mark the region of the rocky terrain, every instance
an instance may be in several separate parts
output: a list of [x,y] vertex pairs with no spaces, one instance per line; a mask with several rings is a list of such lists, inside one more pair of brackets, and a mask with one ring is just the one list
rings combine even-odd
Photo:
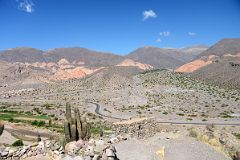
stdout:
[[[198,46],[180,49],[161,49],[153,47],[140,48],[126,56],[120,56],[109,53],[101,53],[81,48],[60,48],[47,51],[42,51],[30,48],[15,48],[0,53],[0,135],[0,159],[38,159],[43,160],[47,159],[80,160],[163,160],[171,160],[175,159],[184,160],[238,160],[240,148],[240,109],[239,66],[237,41],[227,39],[206,50],[206,47]],[[218,48],[222,51],[221,47],[226,48],[223,55]],[[189,63],[181,67],[175,72],[176,68],[185,63]],[[178,73],[185,69],[189,73]]]
[[196,57],[192,62],[185,64],[177,69],[176,70],[177,72],[186,73],[192,73],[191,76],[196,79],[199,80],[216,85],[227,88],[237,89],[240,85],[239,73],[240,53],[240,40],[236,38],[237,39],[224,39],[220,41],[205,51],[198,55]]

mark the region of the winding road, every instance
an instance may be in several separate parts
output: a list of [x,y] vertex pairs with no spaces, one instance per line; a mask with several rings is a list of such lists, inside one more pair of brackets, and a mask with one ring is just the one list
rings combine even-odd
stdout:
[[100,111],[100,105],[98,103],[92,102],[87,102],[93,104],[96,106],[95,111],[96,114],[102,117],[111,118],[111,119],[124,120],[128,120],[128,119],[117,117],[106,115],[102,114]]
[[[224,123],[218,122],[220,123],[214,122],[187,122],[171,121],[161,121],[157,120],[157,123],[162,124],[179,125],[205,125],[203,126],[207,125],[211,125],[212,124],[216,126],[240,126],[240,122],[238,123]],[[106,115],[105,115],[102,113],[100,111],[101,106],[97,103],[93,102],[87,102],[93,104],[97,107],[95,109],[95,114],[96,114],[102,117],[114,119],[119,120],[129,120],[129,119],[117,117]]]

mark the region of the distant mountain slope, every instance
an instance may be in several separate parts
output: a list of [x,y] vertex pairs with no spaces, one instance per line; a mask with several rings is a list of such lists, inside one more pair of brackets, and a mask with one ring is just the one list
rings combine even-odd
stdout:
[[31,48],[15,48],[6,50],[0,52],[0,61],[12,62],[44,62],[45,60],[44,56],[43,55],[43,51],[37,49]]
[[220,41],[208,49],[197,56],[196,59],[202,58],[204,57],[208,57],[212,55],[214,55],[220,57],[221,57],[227,54],[235,55],[239,53],[240,53],[240,38],[235,38],[231,39],[224,39]]
[[125,59],[123,56],[116,55],[111,53],[107,53],[89,50],[84,48],[80,48],[74,47],[76,48],[58,48],[48,51],[44,53],[44,58],[45,56],[46,61],[51,62],[57,62],[62,59],[66,59],[67,60],[71,63],[80,64],[82,64],[86,66],[91,66],[95,67],[104,66],[110,66],[115,65],[121,62]]
[[140,48],[130,53],[127,57],[139,62],[149,64],[155,68],[168,68],[175,69],[175,68],[180,66],[187,62],[190,62],[193,58],[194,60],[195,56],[199,54],[207,48],[203,47],[193,48],[173,49],[162,48],[152,47],[142,47],[144,48]]
[[59,81],[78,78],[82,78],[99,70],[104,68],[118,66],[126,66],[122,68],[130,66],[139,70],[151,69],[152,67],[150,65],[141,63],[128,59],[123,56],[115,55],[110,53],[106,53],[94,51],[82,48],[59,48],[47,51],[43,51],[31,48],[15,48],[0,52],[0,83],[10,89],[14,88],[24,88],[46,83],[54,83]]
[[71,63],[79,64],[83,64],[86,66],[108,66],[115,65],[123,61],[125,58],[122,56],[117,55],[109,53],[99,52],[86,49],[82,48],[76,48],[78,47],[74,48],[59,48],[47,51],[43,51],[31,48],[16,48],[7,50],[0,52],[0,60],[3,61],[14,63],[15,62],[32,63],[37,62],[52,62],[56,63],[62,59],[65,59]]
[[27,63],[36,63],[34,62],[40,63],[44,62],[45,63],[57,63],[63,59],[73,65],[80,65],[90,67],[98,67],[113,66],[119,64],[127,59],[131,59],[137,62],[145,64],[150,65],[156,68],[175,68],[185,63],[190,61],[196,57],[200,53],[206,49],[206,47],[198,46],[193,47],[178,49],[169,49],[153,47],[146,47],[140,48],[132,52],[126,56],[122,56],[110,53],[100,52],[78,47],[68,48],[58,48],[46,51],[39,50],[37,49],[24,47],[22,48],[15,48],[6,50],[0,52],[0,61],[4,61],[12,63],[18,62]]
[[50,82],[49,78],[51,75],[52,74],[48,71],[43,69],[37,68],[35,68],[31,66],[26,65],[22,63],[15,63],[1,62],[0,60],[0,90],[6,90],[4,89],[10,90],[27,88],[31,88],[35,86],[37,86],[44,83],[48,83]]
[[191,62],[184,65],[175,70],[176,72],[190,73],[190,76],[196,79],[209,83],[223,87],[234,89],[240,89],[240,39],[235,38],[237,39],[224,39],[220,41],[208,49],[197,56],[196,59]]
[[240,61],[238,60],[230,60],[232,61],[226,60],[221,60],[223,61],[219,61],[213,62],[213,63],[201,68],[202,69],[197,70],[191,74],[191,78],[192,77],[199,80],[212,84],[227,88],[236,89],[240,89]]
[[234,39],[224,39],[220,41],[205,51],[199,54],[192,62],[188,63],[185,64],[176,69],[177,72],[190,73],[195,71],[205,66],[207,65],[205,64],[210,64],[215,61],[223,59],[233,59],[235,56],[235,58],[240,57],[240,38],[236,38]]
[[189,61],[189,62],[195,59],[198,55],[202,53],[208,49],[208,46],[202,45],[198,45],[194,46],[178,49],[183,52],[183,57],[186,62]]

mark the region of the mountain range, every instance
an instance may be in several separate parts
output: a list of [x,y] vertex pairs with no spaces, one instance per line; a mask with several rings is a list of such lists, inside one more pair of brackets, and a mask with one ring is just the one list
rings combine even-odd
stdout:
[[[176,48],[159,48],[150,46],[139,48],[126,55],[118,55],[111,53],[101,52],[79,47],[67,48],[58,48],[45,51],[33,48],[22,47],[5,50],[0,52],[0,79],[1,87],[8,86],[14,88],[22,86],[32,87],[35,85],[46,83],[54,83],[58,81],[67,80],[75,78],[81,78],[91,74],[97,73],[104,69],[116,67],[134,68],[138,68],[134,71],[140,71],[165,68],[174,70],[182,73],[189,74],[194,78],[208,82],[213,82],[220,85],[225,84],[231,81],[231,86],[237,85],[239,77],[233,74],[239,71],[238,65],[240,57],[240,39],[224,39],[209,48],[205,46],[194,46],[186,48],[174,49]],[[225,75],[230,74],[227,81],[222,75],[227,76]],[[216,82],[217,78],[224,79],[222,82]]]
[[20,48],[14,48],[6,50],[0,52],[0,56],[1,66],[0,82],[3,84],[13,84],[14,81],[15,86],[29,85],[33,85],[41,83],[50,83],[62,80],[66,80],[74,78],[81,78],[93,73],[104,68],[113,66],[136,67],[142,70],[157,68],[169,68],[173,69],[188,62],[193,59],[194,55],[200,53],[199,50],[205,50],[206,48],[199,48],[194,47],[186,49],[163,49],[155,47],[148,47],[140,48],[125,56],[118,55],[104,52],[100,52],[78,47],[70,48],[58,48],[45,51],[33,48],[22,47]]

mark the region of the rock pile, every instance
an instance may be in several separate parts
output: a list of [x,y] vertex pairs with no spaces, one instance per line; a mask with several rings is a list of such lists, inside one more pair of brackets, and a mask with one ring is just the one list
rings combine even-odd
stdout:
[[3,159],[15,159],[24,159],[30,157],[34,157],[38,155],[42,155],[48,159],[61,160],[118,160],[115,147],[114,148],[114,144],[126,139],[121,136],[117,136],[115,137],[105,141],[101,139],[97,140],[91,139],[88,141],[79,140],[77,141],[73,141],[66,144],[65,148],[59,144],[59,142],[47,140],[33,143],[33,144],[27,146],[14,148],[12,147],[7,147],[1,150],[0,148],[0,160]]
[[3,159],[21,159],[34,156],[41,154],[43,155],[60,154],[64,153],[64,149],[58,142],[46,140],[47,141],[44,141],[36,142],[30,145],[22,147],[13,147],[15,148],[9,147],[4,148],[6,149],[0,150],[0,157]]

